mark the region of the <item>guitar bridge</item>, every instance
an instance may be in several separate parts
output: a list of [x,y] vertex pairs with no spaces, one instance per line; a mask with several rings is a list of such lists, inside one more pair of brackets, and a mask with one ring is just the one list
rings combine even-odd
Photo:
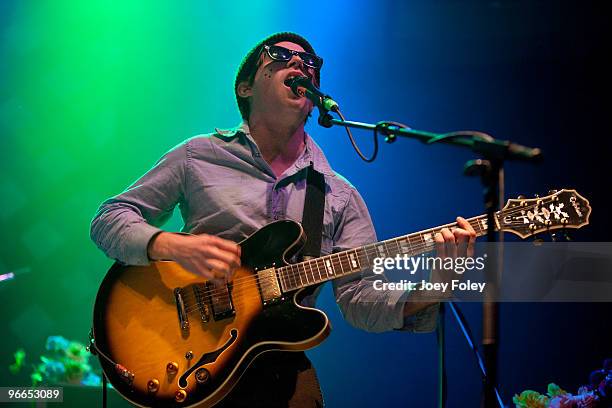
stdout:
[[189,322],[187,313],[183,296],[183,290],[180,288],[175,288],[174,291],[175,303],[176,303],[180,326],[182,330],[189,330]]
[[193,286],[193,290],[196,300],[200,314],[201,319],[203,323],[207,323],[210,319],[210,307],[207,301],[206,296],[206,286],[201,285],[197,284]]
[[274,302],[281,298],[282,294],[278,280],[276,274],[275,268],[269,268],[257,272],[260,292],[264,305],[266,305]]

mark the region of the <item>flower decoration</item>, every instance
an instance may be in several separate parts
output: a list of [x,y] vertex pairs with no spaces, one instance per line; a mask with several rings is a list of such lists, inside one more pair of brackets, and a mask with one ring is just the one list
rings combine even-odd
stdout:
[[589,385],[582,386],[578,390],[577,395],[573,395],[564,390],[554,383],[549,384],[547,390],[547,394],[543,395],[535,391],[529,390],[524,391],[513,397],[513,402],[517,408],[604,408],[612,406],[612,359],[608,359],[604,361],[603,368],[592,372],[589,377]]
[[[40,358],[40,363],[33,364],[33,371],[30,376],[34,386],[41,384],[73,384],[91,386],[101,386],[101,375],[95,372],[89,362],[90,354],[82,343],[74,341],[70,341],[61,336],[51,336],[47,338],[45,346],[46,352]],[[9,367],[13,374],[19,373],[25,364],[26,354],[23,349],[19,349],[14,355],[16,362]]]

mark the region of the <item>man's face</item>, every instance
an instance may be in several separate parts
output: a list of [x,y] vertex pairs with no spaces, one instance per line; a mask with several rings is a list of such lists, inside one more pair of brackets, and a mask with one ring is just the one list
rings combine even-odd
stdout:
[[[265,49],[260,56],[259,66],[250,89],[251,103],[251,115],[255,112],[266,115],[292,115],[299,114],[303,121],[313,108],[312,102],[306,98],[296,96],[289,87],[284,84],[285,80],[292,76],[307,76],[311,78],[315,77],[314,69],[305,66],[299,56],[293,55],[289,61],[276,61],[270,58]],[[293,43],[284,41],[274,44],[294,51],[305,51],[302,47]]]

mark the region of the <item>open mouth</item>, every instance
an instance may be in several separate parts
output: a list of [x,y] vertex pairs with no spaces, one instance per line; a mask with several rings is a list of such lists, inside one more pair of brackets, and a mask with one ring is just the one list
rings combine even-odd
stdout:
[[299,71],[293,71],[289,73],[288,74],[283,82],[283,83],[286,87],[290,88],[291,82],[294,78],[299,77],[304,77],[306,76],[303,72]]
[[298,74],[292,74],[288,76],[287,77],[283,82],[283,83],[286,87],[290,88],[291,81],[295,78],[301,75]]

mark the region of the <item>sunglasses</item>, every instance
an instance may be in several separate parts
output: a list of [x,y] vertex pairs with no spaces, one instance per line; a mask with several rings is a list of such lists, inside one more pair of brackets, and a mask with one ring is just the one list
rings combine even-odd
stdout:
[[300,57],[300,58],[306,66],[313,69],[318,70],[322,67],[323,62],[322,58],[316,55],[310,53],[297,51],[288,49],[284,47],[275,45],[265,45],[264,48],[267,54],[272,60],[277,61],[288,61],[295,55]]

